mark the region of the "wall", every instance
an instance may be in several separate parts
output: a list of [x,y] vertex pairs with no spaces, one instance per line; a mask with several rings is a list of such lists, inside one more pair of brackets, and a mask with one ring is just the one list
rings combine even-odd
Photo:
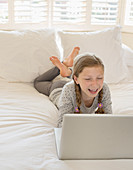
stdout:
[[122,42],[128,46],[133,49],[133,33],[124,33],[123,31],[122,36]]

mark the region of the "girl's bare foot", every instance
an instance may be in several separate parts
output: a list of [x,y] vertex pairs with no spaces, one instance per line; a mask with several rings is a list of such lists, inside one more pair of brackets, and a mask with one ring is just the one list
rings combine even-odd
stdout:
[[67,77],[71,75],[71,70],[66,66],[62,63],[60,61],[57,57],[53,56],[51,57],[50,58],[50,59],[55,66],[59,68],[60,72],[60,75],[63,77]]
[[71,53],[68,57],[64,59],[63,64],[68,67],[72,67],[73,65],[73,61],[74,59],[79,53],[80,48],[79,47],[75,47]]

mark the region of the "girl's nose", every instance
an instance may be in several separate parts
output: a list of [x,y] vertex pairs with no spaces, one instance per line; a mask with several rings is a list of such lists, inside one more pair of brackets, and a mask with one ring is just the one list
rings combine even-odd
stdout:
[[97,80],[92,80],[92,85],[95,86],[97,85]]

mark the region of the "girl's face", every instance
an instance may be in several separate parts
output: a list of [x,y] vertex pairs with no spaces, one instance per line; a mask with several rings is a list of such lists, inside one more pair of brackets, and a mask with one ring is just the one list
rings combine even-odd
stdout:
[[89,99],[91,99],[97,96],[97,95],[102,88],[103,86],[104,76],[104,72],[102,67],[100,66],[96,66],[94,67],[85,67],[81,73],[80,73],[78,77],[77,78],[74,74],[74,79],[76,83],[80,85],[81,90],[82,98],[86,100]]

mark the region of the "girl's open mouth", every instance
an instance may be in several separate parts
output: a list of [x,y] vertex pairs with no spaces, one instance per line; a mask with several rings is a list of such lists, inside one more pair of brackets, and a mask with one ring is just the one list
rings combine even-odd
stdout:
[[91,94],[96,94],[97,93],[98,89],[94,90],[88,89]]

